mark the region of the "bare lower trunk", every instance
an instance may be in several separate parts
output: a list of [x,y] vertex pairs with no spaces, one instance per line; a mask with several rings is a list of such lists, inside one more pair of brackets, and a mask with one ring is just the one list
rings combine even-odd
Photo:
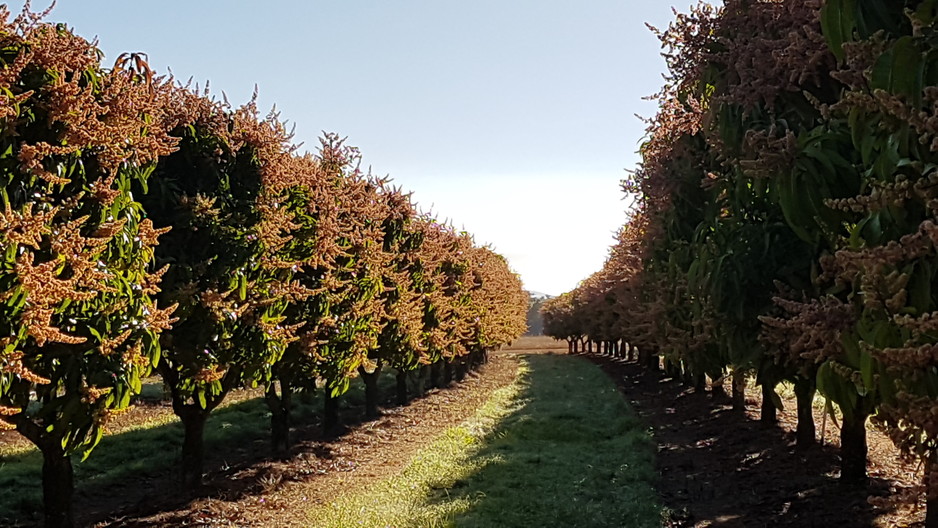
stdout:
[[268,385],[265,392],[265,399],[271,415],[271,448],[275,455],[282,456],[289,452],[291,442],[289,433],[291,424],[292,396],[292,387],[289,382],[279,381],[280,391],[278,395],[274,381]]
[[397,404],[403,406],[408,405],[409,401],[408,399],[407,382],[407,373],[403,370],[398,370],[396,377],[396,390]]
[[433,388],[438,388],[442,386],[442,370],[443,360],[439,360],[430,365],[430,386]]
[[732,410],[741,411],[745,410],[745,391],[747,383],[746,376],[742,371],[734,370],[732,380]]
[[419,368],[417,379],[416,394],[418,397],[422,397],[425,395],[427,387],[427,381],[429,377],[430,373],[430,367],[427,365],[423,365]]
[[326,434],[331,434],[336,432],[340,425],[339,404],[339,400],[338,396],[333,396],[330,388],[326,386],[324,393],[324,407],[323,430]]
[[455,364],[455,377],[457,382],[460,382],[464,380],[467,373],[467,363],[465,358],[460,357],[458,358],[454,358],[453,360]]
[[778,397],[775,391],[775,384],[763,380],[762,387],[762,402],[761,407],[760,422],[765,425],[772,425],[777,423],[777,409],[775,401]]
[[702,394],[706,393],[706,377],[703,373],[693,374],[693,385],[695,393]]
[[658,355],[654,353],[649,352],[646,357],[645,360],[646,367],[650,370],[654,372],[658,372],[661,368],[660,363],[660,359]]
[[378,408],[379,396],[378,381],[381,370],[380,362],[373,372],[369,373],[363,368],[358,369],[364,383],[365,389],[365,414],[368,419],[372,419],[377,418],[380,414]]
[[796,396],[797,412],[796,446],[800,449],[805,449],[816,444],[816,430],[813,411],[813,401],[816,390],[815,384],[813,380],[798,378],[794,384],[794,388]]
[[72,501],[74,486],[74,475],[70,457],[65,454],[60,444],[51,443],[42,449],[43,461],[42,472],[43,505],[44,509],[45,523],[46,528],[72,528],[74,524]]
[[448,387],[452,385],[454,378],[454,368],[451,360],[443,360],[443,386]]
[[924,528],[938,528],[938,482],[932,482],[932,478],[938,476],[938,461],[936,461],[936,453],[930,452],[926,459],[924,480],[926,495],[926,512]]
[[194,406],[188,406],[181,412],[177,414],[184,425],[184,437],[182,449],[182,476],[183,484],[187,489],[192,490],[199,488],[202,484],[202,479],[204,471],[204,430],[209,412]]
[[841,434],[841,482],[848,484],[856,484],[861,485],[865,483],[867,478],[867,458],[868,450],[866,428],[867,414],[855,409],[853,413],[846,413],[842,421]]
[[727,378],[724,376],[714,378],[710,378],[710,390],[709,390],[711,398],[717,401],[724,402],[727,398],[727,394],[725,386]]
[[668,376],[676,380],[681,378],[681,370],[679,366],[676,361],[665,359],[665,371]]

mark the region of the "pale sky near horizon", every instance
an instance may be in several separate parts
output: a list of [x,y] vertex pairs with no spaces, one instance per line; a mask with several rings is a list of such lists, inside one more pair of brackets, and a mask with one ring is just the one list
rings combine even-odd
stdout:
[[[108,67],[124,51],[147,53],[154,72],[165,73],[169,67],[178,80],[210,81],[213,94],[225,93],[233,105],[248,101],[256,84],[263,113],[276,104],[282,118],[295,125],[296,139],[313,150],[322,131],[337,132],[362,151],[364,164],[413,193],[416,203],[474,234],[477,242],[491,244],[521,276],[527,289],[555,295],[570,289],[602,265],[616,229],[624,223],[627,205],[618,183],[639,160],[636,153],[646,126],[634,115],[652,116],[656,105],[642,99],[660,89],[664,67],[659,43],[644,22],[663,28],[672,19],[671,2],[656,0],[479,0],[464,2],[437,0],[271,0],[262,3],[243,0],[165,0],[148,2],[120,0],[59,0],[48,20],[66,23],[85,38],[98,39]],[[33,10],[43,10],[48,2],[35,0]],[[15,15],[22,1],[7,3]]]

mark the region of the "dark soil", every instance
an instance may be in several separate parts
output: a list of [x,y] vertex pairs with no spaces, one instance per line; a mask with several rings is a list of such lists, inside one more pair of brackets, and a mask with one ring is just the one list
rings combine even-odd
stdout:
[[[747,393],[746,413],[732,411],[729,398],[721,388],[699,394],[661,373],[653,373],[634,363],[592,354],[591,359],[615,379],[624,395],[650,426],[658,445],[659,496],[664,508],[663,527],[905,527],[920,526],[925,512],[918,506],[871,505],[911,487],[919,477],[913,468],[900,462],[893,444],[879,431],[869,430],[870,455],[869,462],[870,482],[867,488],[848,488],[838,483],[839,459],[836,426],[828,419],[825,443],[802,452],[794,448],[795,404],[793,397],[786,401],[776,426],[761,425],[758,420],[759,388]],[[822,421],[821,413],[815,412],[819,433]]]

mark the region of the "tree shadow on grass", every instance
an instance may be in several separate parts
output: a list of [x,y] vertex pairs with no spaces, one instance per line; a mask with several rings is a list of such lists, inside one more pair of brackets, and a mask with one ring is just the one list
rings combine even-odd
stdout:
[[[311,473],[320,472],[332,457],[330,446],[321,443],[321,393],[313,397],[296,397],[293,416],[296,426],[291,432],[295,445],[291,453],[291,466],[298,471],[286,476],[272,473],[266,463],[271,460],[268,410],[262,398],[254,398],[226,406],[213,412],[205,426],[206,485],[198,492],[186,492],[180,488],[179,464],[183,430],[178,421],[106,436],[86,461],[73,457],[76,487],[74,503],[80,526],[128,515],[143,516],[181,508],[195,499],[211,497],[233,500],[264,491],[275,481],[285,478],[302,478]],[[24,453],[0,457],[0,526],[21,527],[40,526],[42,519],[41,471],[42,457],[38,451],[31,450]],[[342,400],[344,423],[350,427],[365,422],[363,390],[356,385]],[[383,394],[393,394],[394,377],[382,376],[380,387]],[[151,398],[148,404],[161,406]]]
[[803,452],[794,449],[792,437],[777,427],[767,427],[741,413],[732,411],[729,402],[694,392],[660,373],[653,373],[636,364],[605,356],[592,356],[592,360],[600,365],[617,383],[647,424],[653,429],[658,451],[659,493],[665,508],[664,525],[670,527],[694,526],[702,523],[714,527],[809,527],[816,526],[873,527],[877,513],[866,499],[869,494],[888,494],[892,482],[874,477],[868,489],[846,488],[838,482],[838,451],[830,446],[816,447]]
[[474,468],[470,476],[455,482],[441,482],[429,499],[430,505],[437,504],[449,510],[468,510],[456,517],[455,524],[461,527],[520,527],[543,526],[584,527],[658,526],[660,517],[652,484],[654,480],[653,445],[640,421],[624,402],[614,386],[598,369],[579,358],[562,355],[532,355],[528,357],[529,371],[519,399],[522,403],[496,426],[484,440],[484,447],[467,463]]

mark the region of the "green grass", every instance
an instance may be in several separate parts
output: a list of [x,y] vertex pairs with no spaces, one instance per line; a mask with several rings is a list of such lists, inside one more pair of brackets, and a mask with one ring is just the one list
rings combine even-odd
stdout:
[[528,527],[551,526],[578,527],[640,527],[660,525],[660,514],[654,490],[653,442],[611,382],[598,368],[580,358],[562,355],[534,355],[527,358],[516,383],[497,392],[475,416],[460,426],[450,429],[411,461],[402,474],[361,492],[341,497],[334,503],[310,512],[310,526],[335,528],[352,527]]
[[[106,436],[83,463],[78,456],[73,457],[76,488],[76,503],[84,498],[110,494],[126,485],[132,486],[143,478],[161,475],[176,470],[179,462],[183,433],[181,424],[172,413],[137,423],[120,433]],[[41,454],[34,448],[17,447],[0,452],[0,526],[38,523],[41,518]],[[262,398],[256,397],[225,405],[211,414],[205,429],[205,453],[210,458],[214,454],[255,449],[264,454],[269,444],[269,412]],[[294,399],[294,424],[299,425],[310,423],[321,410],[321,392],[309,399],[301,395]],[[363,407],[364,393],[360,383],[353,383],[352,388],[342,397],[342,407]],[[381,394],[391,394],[394,387],[393,373],[389,370],[379,379]]]

